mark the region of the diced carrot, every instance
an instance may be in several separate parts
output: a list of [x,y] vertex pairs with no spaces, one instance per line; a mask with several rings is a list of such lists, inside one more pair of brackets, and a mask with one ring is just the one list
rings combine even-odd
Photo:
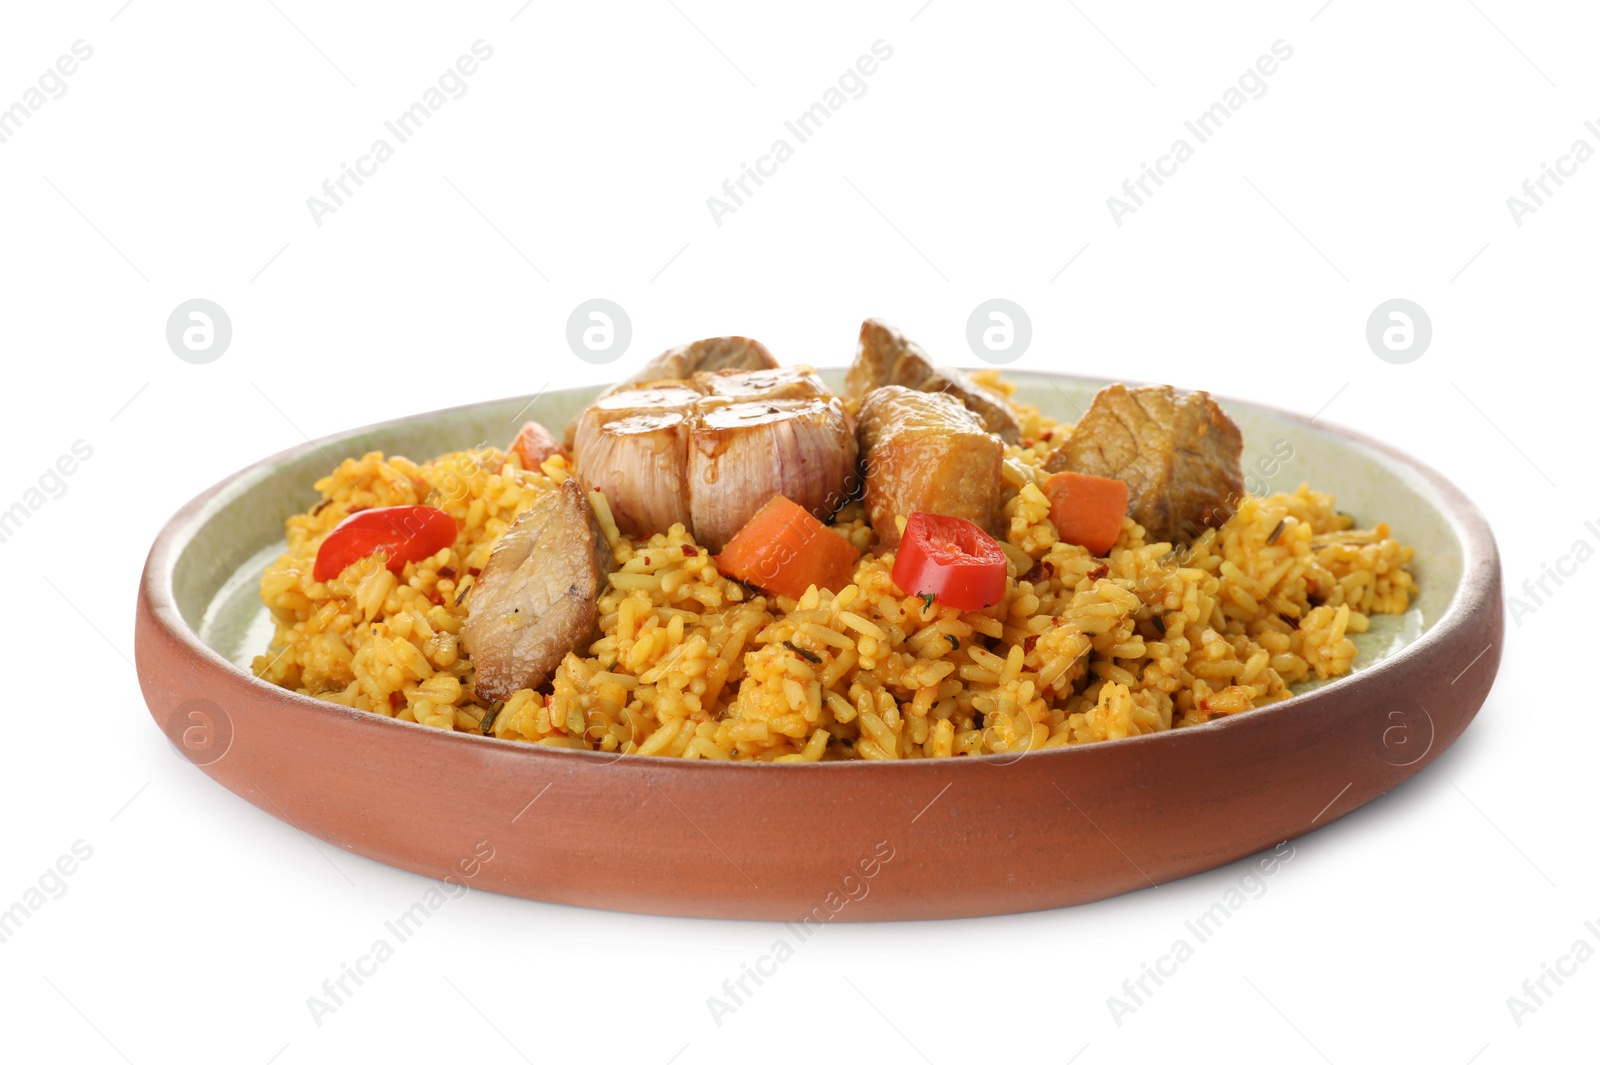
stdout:
[[779,494],[754,514],[715,558],[719,571],[772,593],[793,598],[800,598],[812,584],[836,593],[850,583],[860,552],[846,540],[793,501]]
[[543,461],[562,450],[561,445],[546,428],[536,421],[527,421],[507,448],[507,453],[519,455],[523,470],[538,471]]
[[1121,531],[1128,504],[1128,487],[1124,481],[1064,471],[1048,477],[1040,487],[1051,504],[1050,517],[1057,530],[1060,541],[1082,546],[1096,556],[1104,556],[1115,543]]

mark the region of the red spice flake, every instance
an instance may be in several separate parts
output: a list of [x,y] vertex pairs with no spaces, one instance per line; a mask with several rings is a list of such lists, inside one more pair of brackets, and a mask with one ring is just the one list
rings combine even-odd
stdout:
[[1039,634],[1031,634],[1025,638],[1023,645],[1025,656],[1032,653],[1039,639]]
[[399,691],[394,691],[389,694],[388,699],[391,709],[398,710],[405,706],[406,699],[403,693]]
[[444,566],[439,568],[437,574],[440,579],[454,580],[457,575],[457,570],[451,566]]
[[443,605],[443,595],[436,590],[427,594],[428,601],[435,606],[439,606]]
[[685,557],[695,557],[698,553],[694,547],[688,544],[685,544],[680,546]]
[[1098,580],[1107,576],[1109,572],[1109,566],[1105,564],[1101,564],[1093,570],[1089,572],[1088,577],[1092,580]]
[[1023,580],[1033,584],[1039,584],[1049,579],[1054,573],[1054,569],[1051,563],[1045,560],[1040,560],[1024,575]]
[[1199,700],[1199,709],[1208,716],[1211,712],[1208,698],[1203,698]]
[[483,569],[476,567],[469,567],[468,572],[470,576],[475,577],[479,576]]
[[1053,438],[1053,430],[1047,430],[1042,433],[1038,439],[1041,441],[1048,442]]

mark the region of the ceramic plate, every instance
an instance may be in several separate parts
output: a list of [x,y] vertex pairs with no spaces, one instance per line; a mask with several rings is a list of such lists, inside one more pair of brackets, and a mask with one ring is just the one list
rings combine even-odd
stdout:
[[[1396,538],[1415,547],[1419,595],[1406,615],[1374,618],[1352,675],[1302,689],[1295,699],[1194,728],[1032,754],[891,763],[749,764],[619,756],[549,749],[419,726],[314,700],[256,680],[246,668],[273,634],[256,586],[263,566],[283,550],[283,520],[319,499],[312,486],[336,461],[374,449],[418,459],[508,437],[525,417],[560,427],[599,391],[584,389],[477,404],[357,429],[294,448],[235,474],[193,500],[162,530],[147,561],[138,604],[136,655],[149,712],[183,753],[220,784],[273,815],[347,850],[432,877],[471,877],[472,886],[553,902],[663,914],[795,920],[884,920],[1001,914],[1075,904],[1163,882],[1232,861],[1335,820],[1417,773],[1461,734],[1487,696],[1499,663],[1503,624],[1498,553],[1484,517],[1450,482],[1412,458],[1359,434],[1260,405],[1218,399],[1244,432],[1246,487],[1259,494],[1310,482],[1363,524],[1387,520]],[[1015,372],[1020,398],[1072,421],[1106,381]]]

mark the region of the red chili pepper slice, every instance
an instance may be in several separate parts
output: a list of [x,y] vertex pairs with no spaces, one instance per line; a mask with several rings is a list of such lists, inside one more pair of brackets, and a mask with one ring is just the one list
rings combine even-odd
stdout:
[[406,563],[425,559],[454,543],[457,533],[457,522],[447,513],[434,507],[413,505],[370,509],[351,514],[330,532],[319,547],[313,572],[314,580],[325,582],[341,574],[349,565],[380,550],[386,554],[388,569],[397,574],[402,571]]
[[940,604],[964,611],[982,610],[1002,600],[1005,590],[1007,557],[997,542],[974,523],[962,518],[918,512],[909,517],[892,570],[893,583],[906,595],[931,596]]

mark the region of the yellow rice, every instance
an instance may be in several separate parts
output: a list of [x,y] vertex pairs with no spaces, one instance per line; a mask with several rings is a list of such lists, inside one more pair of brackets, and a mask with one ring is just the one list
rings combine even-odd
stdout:
[[[1058,542],[1038,480],[1059,426],[1018,403],[1030,447],[1007,449],[1004,546],[1011,561],[1006,597],[988,610],[964,613],[901,595],[890,579],[893,555],[864,554],[849,585],[836,594],[813,589],[798,600],[763,595],[719,574],[713,559],[679,526],[637,542],[621,536],[600,507],[619,567],[600,598],[598,639],[564,658],[548,693],[523,689],[498,708],[475,697],[472,665],[457,645],[472,581],[515,516],[573,472],[561,455],[528,472],[495,448],[453,453],[422,464],[374,453],[346,461],[317,484],[324,501],[287,522],[288,551],[266,568],[260,591],[277,624],[273,646],[253,663],[258,676],[318,698],[426,725],[495,736],[544,745],[674,757],[779,761],[910,758],[1013,753],[1187,727],[1291,697],[1291,684],[1349,673],[1369,615],[1403,613],[1417,588],[1407,568],[1413,550],[1394,541],[1384,523],[1363,530],[1310,487],[1242,501],[1229,521],[1181,552],[1145,541],[1143,529],[1129,518],[1107,558]],[[311,578],[316,549],[329,531],[355,509],[418,503],[440,506],[459,522],[456,544],[394,576],[373,556],[326,584]],[[850,504],[834,520],[834,532],[866,549],[873,541],[859,504]]]

